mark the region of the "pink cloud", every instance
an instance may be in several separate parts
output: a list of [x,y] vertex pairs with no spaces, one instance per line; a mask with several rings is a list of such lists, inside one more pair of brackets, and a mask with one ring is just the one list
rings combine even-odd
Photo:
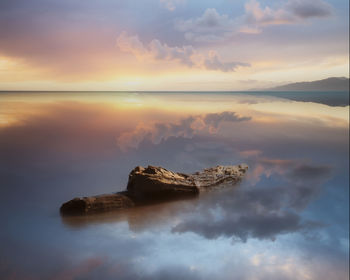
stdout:
[[332,7],[324,1],[320,0],[288,0],[285,4],[278,8],[272,8],[268,6],[262,7],[257,0],[251,0],[245,4],[245,16],[246,22],[250,25],[256,25],[256,27],[270,25],[287,24],[291,24],[298,23],[306,19],[311,18],[318,18],[327,17],[332,14]]
[[208,70],[218,70],[224,72],[230,72],[234,71],[239,67],[246,67],[251,65],[249,63],[237,62],[223,62],[216,51],[209,51],[207,55],[204,55],[197,51],[193,46],[189,45],[178,47],[171,47],[154,38],[149,44],[142,43],[137,35],[128,35],[128,33],[124,31],[119,36],[116,41],[117,47],[122,51],[133,55],[140,60],[144,59],[164,61],[173,61],[191,67],[204,68]]
[[147,125],[143,123],[139,123],[134,130],[123,133],[117,138],[117,144],[121,150],[126,151],[131,148],[137,148],[144,139],[148,139],[156,144],[160,143],[163,139],[167,139],[172,136],[177,137],[191,138],[195,135],[201,133],[216,134],[222,122],[238,122],[251,120],[251,117],[243,117],[238,115],[234,112],[222,112],[220,113],[212,113],[204,115],[190,116],[175,123],[161,123],[159,122]]

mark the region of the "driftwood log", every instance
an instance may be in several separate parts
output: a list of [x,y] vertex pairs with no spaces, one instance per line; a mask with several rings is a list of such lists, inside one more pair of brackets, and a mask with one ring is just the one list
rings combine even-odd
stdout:
[[153,202],[183,198],[197,195],[201,192],[234,185],[243,178],[248,168],[245,164],[233,166],[218,166],[206,169],[192,174],[176,173],[161,167],[149,166],[146,168],[139,166],[133,169],[130,174],[126,191],[110,194],[89,197],[75,198],[63,204],[60,209],[61,214],[65,215],[78,214],[87,214],[118,209],[122,209]]

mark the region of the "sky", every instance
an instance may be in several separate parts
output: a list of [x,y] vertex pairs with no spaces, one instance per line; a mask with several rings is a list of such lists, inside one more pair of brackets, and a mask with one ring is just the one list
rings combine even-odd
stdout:
[[0,90],[156,90],[165,91],[188,90],[239,90],[269,87],[291,82],[316,80],[331,77],[349,77],[349,3],[345,0],[243,0],[198,1],[182,0],[147,0],[143,1],[97,0],[0,0]]

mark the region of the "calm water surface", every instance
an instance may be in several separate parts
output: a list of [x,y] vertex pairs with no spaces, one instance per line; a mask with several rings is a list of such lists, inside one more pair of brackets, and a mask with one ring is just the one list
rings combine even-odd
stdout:
[[[0,216],[2,223],[0,233],[0,279],[273,279],[348,279],[349,271],[349,110],[348,101],[336,102],[332,93],[312,94],[309,99],[294,95],[288,96],[262,94],[196,93],[118,93],[2,92],[0,96]],[[247,176],[240,185],[202,195],[196,199],[160,204],[91,216],[62,218],[58,211],[61,203],[75,197],[115,192],[125,189],[129,172],[137,165],[159,165],[175,171],[188,173],[216,165],[232,165],[246,162],[250,166]]]

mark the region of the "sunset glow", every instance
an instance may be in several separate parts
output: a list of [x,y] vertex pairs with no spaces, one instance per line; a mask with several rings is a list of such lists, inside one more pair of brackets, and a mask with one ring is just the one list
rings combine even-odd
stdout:
[[293,81],[315,80],[333,76],[349,76],[348,33],[348,1],[298,0],[261,1],[254,0],[198,2],[170,0],[132,1],[94,1],[72,2],[67,0],[44,2],[40,0],[28,1],[2,1],[0,15],[0,90],[239,90],[269,87]]
[[0,0],[0,221],[0,279],[7,280],[264,280],[349,280],[349,0]]

